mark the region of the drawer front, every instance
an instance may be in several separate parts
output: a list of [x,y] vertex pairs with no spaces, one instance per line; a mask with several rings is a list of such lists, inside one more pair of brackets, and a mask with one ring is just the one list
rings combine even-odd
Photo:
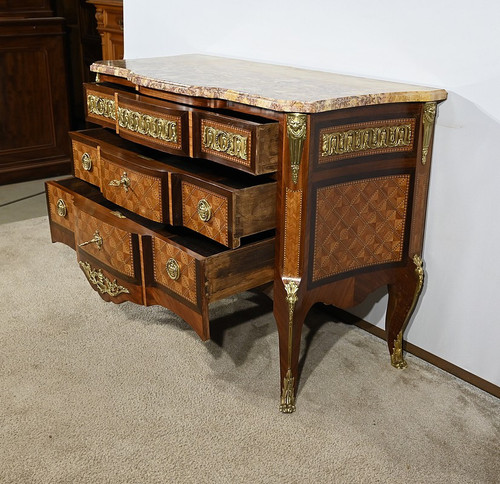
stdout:
[[151,220],[162,223],[168,223],[168,212],[163,202],[163,197],[168,198],[167,193],[163,194],[162,177],[149,175],[114,162],[103,152],[101,155],[102,159],[101,166],[101,190],[105,198],[131,211]]
[[181,182],[182,200],[182,225],[210,238],[226,246],[232,246],[229,236],[230,216],[229,217],[230,204],[227,196],[220,194],[188,181],[184,180]]
[[131,140],[166,152],[189,156],[189,115],[187,110],[182,110],[179,106],[158,100],[150,101],[141,96],[130,96],[118,94],[118,117],[117,130],[120,135]]
[[122,274],[131,278],[138,278],[139,274],[136,275],[134,255],[137,251],[138,244],[136,235],[133,241],[133,234],[127,231],[105,222],[83,211],[77,210],[75,229],[75,241],[80,253],[84,252]]
[[193,113],[193,148],[194,156],[211,160],[254,174],[274,173],[277,169],[278,157],[278,140],[279,130],[277,122],[261,123],[202,111]]
[[51,222],[59,224],[73,232],[74,230],[75,217],[74,213],[73,200],[71,193],[64,190],[49,181],[47,184],[47,196],[49,212]]
[[84,84],[86,103],[86,118],[88,121],[112,128],[116,128],[116,110],[115,93],[113,89],[93,84]]
[[154,281],[168,289],[193,305],[197,306],[201,303],[199,301],[197,260],[185,250],[164,240],[154,236],[152,240],[153,260],[153,273]]
[[99,167],[100,163],[98,146],[72,139],[72,149],[74,169],[75,176],[96,186],[99,186],[100,182],[99,176]]

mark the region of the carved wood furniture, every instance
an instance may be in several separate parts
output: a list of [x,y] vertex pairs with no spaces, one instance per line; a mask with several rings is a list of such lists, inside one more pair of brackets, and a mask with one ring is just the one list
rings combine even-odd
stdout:
[[86,85],[87,119],[104,127],[72,134],[75,178],[47,185],[52,239],[75,247],[80,265],[90,282],[106,301],[163,305],[183,317],[204,340],[210,336],[208,304],[217,299],[270,282],[274,283],[274,312],[279,332],[281,383],[281,412],[294,412],[298,375],[298,362],[302,325],[310,307],[318,301],[345,309],[361,302],[369,293],[386,284],[390,290],[386,326],[387,342],[393,366],[405,367],[402,351],[403,333],[423,285],[422,246],[436,104],[447,97],[442,90],[213,57],[189,55],[170,58],[99,62],[91,67],[100,77],[97,84]]
[[[69,124],[69,113],[64,46],[64,18],[53,17],[47,1],[27,1],[17,2],[0,2],[0,104],[1,108],[0,125],[0,184],[11,183],[69,173],[71,168],[70,147],[68,136]],[[25,15],[40,15],[36,19]]]
[[122,59],[124,54],[123,15],[123,4],[122,0],[86,0],[91,4],[95,5],[96,11],[97,28],[101,36],[102,50],[102,59],[106,60],[115,59]]

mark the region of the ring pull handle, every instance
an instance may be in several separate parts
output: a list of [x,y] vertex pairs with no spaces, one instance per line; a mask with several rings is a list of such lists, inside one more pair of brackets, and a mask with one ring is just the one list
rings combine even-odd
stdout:
[[123,174],[120,179],[121,180],[112,180],[109,182],[109,186],[118,187],[122,186],[127,193],[131,183],[131,182],[129,178],[128,177],[126,172],[123,172]]
[[79,244],[79,248],[90,244],[95,243],[99,251],[100,250],[103,244],[103,239],[100,235],[99,231],[97,230],[96,230],[92,239],[88,241]]
[[67,207],[63,199],[58,199],[56,203],[56,209],[57,213],[59,216],[64,217],[67,215]]
[[82,156],[81,159],[82,166],[85,171],[91,171],[92,167],[92,161],[91,157],[89,153],[85,152]]
[[209,202],[205,199],[200,199],[197,205],[197,212],[199,217],[203,222],[207,222],[211,219],[212,215],[212,208]]
[[173,258],[169,258],[166,264],[165,268],[168,275],[171,279],[175,281],[179,279],[180,275],[180,268],[178,262]]

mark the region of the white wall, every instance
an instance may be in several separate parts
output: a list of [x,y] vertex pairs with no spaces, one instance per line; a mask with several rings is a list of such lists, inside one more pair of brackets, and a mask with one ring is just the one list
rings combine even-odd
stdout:
[[[500,17],[500,3],[495,0],[422,0],[410,3],[399,0],[360,0],[349,2],[332,0],[288,1],[256,0],[250,3],[226,0],[165,2],[161,0],[125,1],[125,56],[129,58],[162,56],[194,52],[278,63],[323,70],[434,86],[447,89],[450,98],[440,105],[436,129],[424,255],[427,276],[425,288],[416,313],[405,336],[412,343],[496,385],[500,385],[500,321],[496,298],[500,296],[500,228],[496,209],[500,206],[500,158],[497,146],[500,141],[500,37],[497,24]],[[382,326],[387,298],[380,293],[355,311],[376,325]]]

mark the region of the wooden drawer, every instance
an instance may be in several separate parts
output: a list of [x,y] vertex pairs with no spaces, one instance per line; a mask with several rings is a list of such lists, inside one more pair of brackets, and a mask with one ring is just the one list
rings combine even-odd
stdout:
[[88,83],[84,85],[85,98],[86,100],[85,107],[86,121],[97,123],[97,124],[115,129],[116,125],[117,107],[115,99],[115,91],[113,88],[96,84]]
[[118,102],[117,115],[117,132],[123,137],[147,146],[170,153],[189,156],[189,108],[176,104],[139,95],[124,93],[119,92],[117,98]]
[[240,177],[235,180],[212,180],[197,176],[184,174],[174,179],[180,182],[174,183],[173,194],[173,201],[174,225],[181,225],[208,237],[230,248],[240,247],[241,237],[247,236],[275,228],[276,222],[276,182],[272,180]]
[[[47,200],[54,205],[50,215],[53,241],[62,241],[76,248],[79,265],[92,286],[104,300],[118,303],[130,301],[146,305],[160,304],[184,318],[203,339],[209,338],[209,321],[208,306],[212,302],[239,292],[264,285],[273,280],[274,268],[274,238],[268,234],[247,240],[238,249],[229,249],[183,228],[166,230],[164,225],[148,221],[127,211],[117,212],[115,205],[104,199],[96,187],[75,178],[47,183]],[[68,211],[65,216],[56,214],[54,202],[62,197],[67,201]],[[64,226],[58,224],[60,216],[64,221]]]
[[[81,152],[97,151],[99,163],[99,179],[94,182],[101,190],[105,198],[150,220],[188,228],[231,248],[240,247],[242,237],[273,229],[276,223],[276,180],[266,176],[255,176],[243,173],[202,160],[186,160],[139,146],[103,129],[94,129],[72,134],[73,143],[78,142],[78,152],[74,151],[79,158]],[[78,177],[76,166],[82,164],[75,158],[75,173]],[[87,180],[90,172],[83,172]]]
[[93,288],[105,299],[115,302],[131,301],[143,304],[142,283],[139,244],[139,237],[128,220],[113,214],[107,208],[82,198],[76,198],[75,203],[75,243],[79,265],[84,272]]
[[47,205],[50,222],[63,227],[72,233],[74,230],[74,212],[72,192],[63,186],[54,182],[47,182],[46,187]]
[[49,216],[52,240],[54,242],[62,242],[74,249],[75,247],[74,235],[75,221],[75,200],[84,199],[94,200],[104,205],[108,204],[108,210],[112,211],[111,205],[102,196],[97,188],[77,178],[68,178],[62,180],[45,182],[47,201],[47,209]]
[[96,186],[100,186],[100,159],[99,146],[96,141],[80,135],[76,132],[69,132],[72,143],[72,151],[74,172],[75,176]]
[[168,196],[168,181],[169,171],[160,163],[150,160],[145,165],[143,160],[132,153],[125,160],[115,155],[104,146],[101,152],[101,170],[100,187],[105,198],[150,220],[163,223],[169,223]]
[[[168,178],[169,172],[164,163],[159,162],[140,153],[140,146],[122,139],[118,136],[105,129],[98,128],[69,133],[72,139],[75,171],[74,175],[99,187],[106,198],[110,201],[153,221],[165,223],[169,223],[168,198]],[[88,159],[87,155],[97,162],[92,162],[90,170],[84,169],[82,159]]]
[[193,112],[193,156],[212,160],[238,169],[247,172],[258,175],[277,171],[279,135],[279,126],[277,122],[254,117],[241,118],[201,110]]
[[170,308],[186,320],[204,340],[209,338],[208,304],[217,300],[239,292],[263,285],[273,280],[274,270],[274,237],[249,243],[235,250],[222,249],[209,241],[204,242],[195,236],[186,233],[178,234],[163,234],[156,232],[150,237],[143,237],[142,244],[146,260],[152,261],[145,275],[147,304],[161,304]]
[[85,84],[87,104],[87,120],[108,127],[114,128],[119,135],[138,143],[173,154],[207,159],[256,175],[276,172],[278,163],[279,123],[260,117],[238,113],[213,112],[130,92],[126,88],[103,84]]

